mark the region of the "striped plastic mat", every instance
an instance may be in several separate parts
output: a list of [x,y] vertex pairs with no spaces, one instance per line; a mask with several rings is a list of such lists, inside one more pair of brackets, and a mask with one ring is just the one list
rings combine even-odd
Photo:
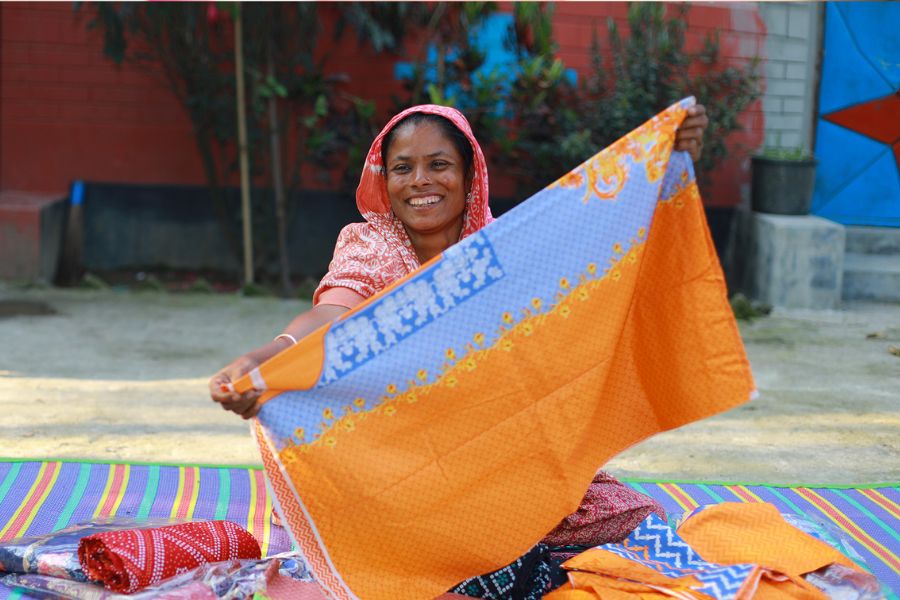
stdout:
[[[38,535],[97,518],[120,517],[132,518],[227,519],[246,527],[259,540],[264,554],[274,554],[291,548],[289,537],[283,529],[271,524],[272,503],[266,491],[263,470],[253,467],[183,466],[147,464],[117,464],[57,461],[0,461],[0,542],[27,535]],[[770,502],[781,510],[834,526],[845,534],[873,572],[892,592],[895,599],[900,591],[900,491],[895,484],[849,488],[776,487],[761,485],[729,485],[702,483],[668,483],[629,481],[629,485],[661,502],[668,512],[687,510],[699,505],[723,502]],[[0,586],[0,600],[24,598],[19,592]]]

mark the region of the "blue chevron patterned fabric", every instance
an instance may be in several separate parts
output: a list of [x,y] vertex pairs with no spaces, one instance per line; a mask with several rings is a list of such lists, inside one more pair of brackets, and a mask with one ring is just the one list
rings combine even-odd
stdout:
[[720,565],[705,561],[658,516],[652,513],[633,533],[621,543],[601,545],[599,548],[633,561],[669,577],[678,578],[692,575],[702,584],[697,590],[718,599],[729,600],[735,598],[747,579],[752,575],[758,567],[751,564],[733,565]]

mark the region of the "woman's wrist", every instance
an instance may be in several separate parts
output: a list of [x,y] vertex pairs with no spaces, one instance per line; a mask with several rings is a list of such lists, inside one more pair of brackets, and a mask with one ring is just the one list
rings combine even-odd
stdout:
[[[272,342],[287,342],[286,346],[296,345],[298,341],[296,337],[289,333],[281,333],[274,338]],[[284,346],[286,344],[281,344]]]
[[254,362],[257,366],[278,354],[280,352],[294,344],[291,341],[283,337],[279,336],[269,343],[246,354],[245,357]]

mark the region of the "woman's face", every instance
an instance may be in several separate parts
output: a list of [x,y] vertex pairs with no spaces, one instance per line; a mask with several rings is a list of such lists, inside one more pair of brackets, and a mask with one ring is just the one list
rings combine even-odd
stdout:
[[449,244],[456,243],[461,231],[469,182],[466,175],[463,158],[438,126],[432,123],[423,122],[402,125],[394,133],[386,160],[386,173],[387,191],[393,211],[409,231],[412,238],[442,234],[447,236]]

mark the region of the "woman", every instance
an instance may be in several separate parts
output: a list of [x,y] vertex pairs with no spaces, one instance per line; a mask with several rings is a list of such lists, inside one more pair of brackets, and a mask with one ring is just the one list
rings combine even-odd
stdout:
[[[209,384],[212,399],[246,419],[256,415],[260,408],[256,401],[260,392],[239,393],[222,391],[224,384],[232,382],[312,331],[333,320],[441,253],[450,246],[493,221],[489,206],[488,174],[483,153],[465,117],[455,109],[433,105],[423,105],[410,108],[396,115],[375,139],[368,154],[356,195],[358,209],[367,222],[347,225],[339,235],[333,259],[313,298],[313,308],[299,315],[270,343],[238,358],[211,378]],[[698,159],[702,149],[702,137],[708,122],[704,106],[693,106],[676,134],[675,149],[689,152],[693,160]]]

